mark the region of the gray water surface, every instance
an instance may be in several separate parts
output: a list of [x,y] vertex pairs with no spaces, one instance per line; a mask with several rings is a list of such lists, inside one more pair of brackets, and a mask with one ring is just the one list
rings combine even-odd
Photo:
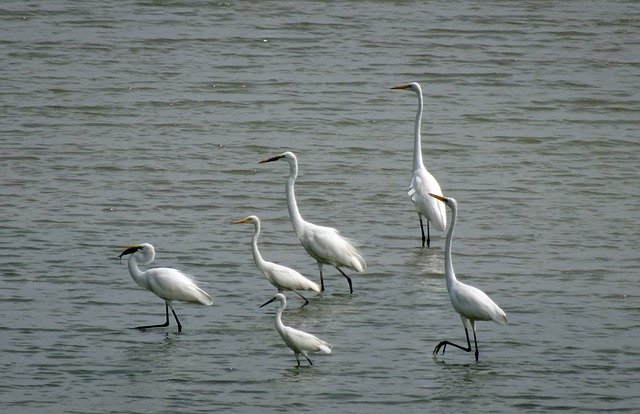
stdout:
[[[3,2],[0,6],[0,141],[0,331],[0,406],[3,412],[343,412],[634,412],[640,404],[640,283],[638,279],[640,76],[640,8],[636,1],[576,2],[503,1],[355,2],[70,2]],[[255,213],[264,221],[260,247],[266,259],[285,264],[318,281],[317,266],[300,245],[289,223],[283,187],[289,170],[285,163],[257,164],[288,149],[299,155],[298,203],[306,220],[335,227],[358,242],[369,267],[365,274],[353,274],[354,295],[338,272],[326,267],[324,294],[312,295],[306,308],[291,294],[284,322],[332,342],[333,354],[312,356],[314,367],[299,367],[273,327],[274,307],[257,308],[276,292],[255,269],[250,252],[251,227],[232,225],[233,220]],[[464,342],[464,329],[448,298],[443,275],[444,233],[433,232],[432,248],[420,248],[418,221],[406,193],[411,174],[415,94],[388,88],[407,81],[421,81],[425,97],[423,144],[425,162],[448,196],[458,199],[460,214],[453,247],[458,279],[485,290],[508,314],[509,326],[479,322],[480,361],[453,347],[435,360],[430,353],[441,339]],[[193,275],[216,300],[211,308],[175,303],[185,329],[178,335],[175,326],[143,332],[128,328],[163,321],[163,300],[137,287],[117,257],[124,246],[144,242],[157,246],[156,266],[177,267]]]

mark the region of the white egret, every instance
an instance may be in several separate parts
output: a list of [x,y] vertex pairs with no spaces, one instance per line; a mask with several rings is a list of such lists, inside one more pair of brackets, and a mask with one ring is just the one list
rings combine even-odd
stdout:
[[280,293],[287,290],[292,291],[300,296],[305,302],[302,307],[306,306],[310,302],[296,290],[308,290],[320,292],[320,286],[316,283],[308,279],[298,272],[288,267],[278,264],[266,261],[262,258],[257,245],[259,236],[261,229],[261,222],[257,216],[252,215],[233,222],[235,224],[252,223],[254,227],[254,233],[252,239],[252,254],[256,266],[265,277]]
[[[422,247],[425,247],[425,239],[428,248],[430,245],[430,222],[440,231],[444,231],[446,227],[446,211],[445,206],[428,196],[430,193],[442,195],[441,187],[431,173],[428,172],[423,161],[421,143],[421,123],[423,108],[423,100],[422,91],[419,83],[413,82],[412,83],[399,85],[390,89],[403,89],[410,90],[416,93],[418,97],[418,108],[415,119],[414,157],[413,162],[413,174],[408,193],[418,214],[420,223],[422,238]],[[427,234],[425,238],[422,218],[423,214],[427,220]]]
[[172,301],[176,300],[185,302],[198,303],[208,306],[212,305],[213,299],[203,290],[187,275],[179,270],[171,268],[153,268],[142,272],[137,265],[147,265],[153,262],[155,255],[155,248],[148,243],[132,246],[122,252],[119,257],[130,254],[128,261],[128,268],[132,278],[139,286],[150,291],[165,300],[166,320],[164,324],[135,327],[142,330],[148,328],[169,326],[169,309],[170,307],[178,326],[178,333],[183,329],[175,312]]
[[281,302],[276,313],[275,323],[276,329],[288,347],[293,350],[295,356],[297,361],[297,365],[300,367],[299,354],[302,354],[308,361],[311,366],[313,364],[308,355],[319,351],[327,354],[331,353],[332,345],[320,339],[313,335],[284,325],[282,321],[282,315],[286,305],[286,298],[283,294],[279,293],[259,307],[261,308],[277,300]]
[[492,300],[482,291],[474,287],[458,281],[455,275],[452,263],[451,252],[452,239],[457,217],[457,203],[455,199],[433,194],[431,196],[441,201],[449,207],[452,212],[452,216],[449,228],[446,236],[445,253],[445,269],[447,289],[454,309],[460,316],[464,327],[467,341],[467,346],[466,348],[445,340],[438,343],[434,349],[433,354],[436,355],[441,348],[444,355],[447,345],[451,345],[470,353],[472,350],[468,332],[467,321],[470,322],[473,332],[475,348],[475,358],[477,362],[479,354],[476,336],[476,321],[487,321],[492,320],[502,325],[507,324],[507,318],[505,312]]
[[298,209],[294,189],[294,185],[298,172],[298,165],[296,156],[288,151],[276,156],[259,162],[262,163],[270,162],[282,159],[289,163],[290,171],[286,186],[286,197],[289,214],[294,230],[308,254],[317,261],[320,274],[321,288],[324,292],[323,271],[323,264],[333,265],[348,281],[350,293],[353,293],[351,278],[342,271],[341,267],[346,267],[355,271],[362,272],[366,270],[366,262],[352,242],[343,236],[334,228],[316,225],[303,219]]

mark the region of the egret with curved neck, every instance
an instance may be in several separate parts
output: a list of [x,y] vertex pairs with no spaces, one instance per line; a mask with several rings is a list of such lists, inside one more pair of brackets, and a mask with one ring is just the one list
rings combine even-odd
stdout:
[[298,272],[291,268],[264,260],[261,255],[257,244],[261,229],[261,223],[259,217],[252,215],[236,221],[233,224],[251,223],[254,227],[254,233],[252,239],[252,254],[256,266],[269,282],[277,289],[280,294],[283,291],[292,291],[301,297],[305,302],[301,307],[305,306],[310,302],[301,294],[296,290],[308,290],[320,292],[320,286],[316,283],[308,279]]
[[289,176],[286,185],[286,198],[290,219],[296,234],[308,254],[317,261],[320,274],[321,290],[324,291],[323,272],[323,264],[333,265],[348,281],[350,293],[354,293],[351,278],[344,273],[341,267],[345,267],[360,272],[366,271],[366,262],[358,250],[350,240],[340,235],[338,231],[334,228],[316,225],[303,219],[298,208],[295,196],[294,186],[298,173],[298,162],[294,153],[288,151],[276,156],[259,162],[264,163],[283,160],[288,161],[290,168]]
[[178,333],[183,329],[174,309],[172,301],[174,300],[192,303],[197,303],[208,306],[212,305],[213,299],[203,290],[196,285],[192,278],[179,270],[171,268],[154,268],[141,271],[138,266],[151,264],[155,257],[155,249],[150,243],[144,243],[139,245],[132,246],[123,251],[118,257],[131,254],[128,260],[128,269],[133,280],[141,287],[154,293],[165,301],[166,320],[164,324],[141,326],[135,328],[143,330],[148,328],[165,327],[169,325],[169,307],[172,312],[178,326]]
[[[430,222],[434,225],[437,230],[444,231],[446,227],[446,210],[443,205],[430,197],[428,193],[443,195],[440,186],[432,174],[427,171],[423,161],[421,142],[421,124],[423,109],[423,99],[421,87],[417,82],[395,86],[390,89],[399,89],[410,90],[416,93],[418,97],[418,108],[415,119],[414,157],[413,160],[413,173],[408,193],[418,214],[420,224],[422,240],[422,247],[426,246],[430,247]],[[427,234],[425,235],[422,217],[425,216],[427,220]]]
[[454,272],[451,255],[453,234],[457,218],[457,203],[455,199],[433,194],[429,195],[445,204],[452,210],[452,217],[446,237],[445,250],[445,267],[446,285],[454,310],[460,315],[465,331],[467,342],[467,348],[446,340],[438,343],[434,349],[433,354],[436,355],[441,348],[444,355],[447,344],[468,352],[472,351],[468,330],[467,322],[470,322],[473,333],[475,349],[475,360],[478,361],[479,355],[476,336],[476,321],[487,321],[492,320],[501,325],[507,324],[507,318],[505,312],[481,290],[458,281]]
[[277,300],[280,304],[276,312],[275,325],[276,329],[288,347],[293,351],[297,361],[297,365],[300,367],[299,354],[303,355],[312,366],[313,364],[308,355],[319,351],[327,354],[331,353],[332,345],[310,334],[284,325],[282,321],[282,315],[286,306],[286,298],[283,294],[278,293],[270,300],[261,305],[261,308]]

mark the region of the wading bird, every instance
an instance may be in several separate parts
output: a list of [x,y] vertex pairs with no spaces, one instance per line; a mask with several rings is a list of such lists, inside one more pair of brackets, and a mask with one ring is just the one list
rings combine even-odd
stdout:
[[292,291],[300,296],[305,302],[301,307],[305,306],[310,302],[301,294],[296,290],[308,290],[320,292],[320,286],[316,283],[308,279],[296,271],[288,267],[278,264],[266,261],[262,258],[257,245],[261,227],[261,222],[257,216],[252,215],[236,221],[233,224],[253,223],[254,228],[254,232],[252,240],[252,254],[256,266],[269,282],[277,289],[280,294],[283,291]]
[[294,185],[298,172],[298,165],[296,156],[291,152],[285,152],[277,156],[261,161],[260,163],[272,162],[283,159],[289,163],[290,169],[289,175],[286,185],[286,197],[289,214],[294,230],[307,253],[316,260],[319,268],[321,285],[321,290],[324,291],[323,272],[323,264],[333,265],[348,281],[350,293],[354,293],[351,278],[342,271],[341,266],[360,272],[366,271],[366,262],[352,242],[339,234],[338,230],[334,228],[316,225],[303,219],[298,209],[294,189]]
[[295,356],[297,361],[297,365],[300,367],[299,354],[302,354],[308,361],[311,366],[313,364],[308,355],[319,351],[327,354],[331,353],[332,345],[310,334],[284,325],[282,321],[282,315],[286,305],[286,298],[283,294],[279,293],[259,307],[261,308],[277,300],[281,302],[276,313],[275,323],[276,329],[288,347],[293,350]]
[[451,252],[452,239],[457,217],[457,203],[455,199],[433,194],[431,196],[447,205],[452,210],[452,216],[449,228],[446,236],[445,253],[445,267],[446,283],[451,302],[455,311],[460,315],[465,331],[467,342],[467,348],[448,341],[442,341],[435,346],[433,353],[435,357],[441,348],[444,355],[447,344],[468,352],[472,351],[468,330],[467,321],[469,321],[473,332],[475,348],[475,358],[477,362],[479,355],[476,336],[476,321],[487,321],[492,320],[502,325],[507,324],[507,318],[505,312],[482,291],[474,287],[458,281],[455,275],[452,263]]
[[152,268],[142,272],[138,266],[151,264],[155,257],[155,249],[150,243],[144,243],[139,245],[131,246],[122,252],[119,257],[130,254],[128,261],[128,268],[132,278],[139,286],[152,292],[159,297],[165,300],[166,320],[164,324],[135,327],[142,330],[149,328],[169,326],[169,309],[170,307],[178,326],[178,332],[182,331],[182,327],[174,309],[172,301],[174,300],[192,303],[199,303],[208,306],[212,305],[213,299],[205,291],[198,287],[191,278],[179,270],[171,268]]
[[[425,240],[428,248],[430,245],[430,222],[440,231],[444,231],[446,227],[446,209],[442,204],[429,197],[429,193],[442,195],[441,187],[431,173],[428,172],[423,161],[421,143],[421,124],[423,109],[423,100],[422,91],[419,83],[414,82],[396,86],[390,89],[401,89],[410,90],[416,93],[418,97],[418,108],[415,119],[414,157],[413,162],[413,174],[408,193],[418,214],[419,218],[422,237],[422,247],[425,247]],[[427,221],[427,235],[425,235],[422,217],[425,216]]]

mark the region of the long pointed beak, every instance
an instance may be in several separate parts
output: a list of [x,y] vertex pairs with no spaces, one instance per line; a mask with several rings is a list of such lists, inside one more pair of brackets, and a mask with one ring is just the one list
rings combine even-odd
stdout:
[[429,194],[430,196],[439,200],[446,203],[448,199],[445,197],[438,195],[430,193]]
[[276,300],[276,299],[275,295],[274,297],[260,306],[259,308],[261,308],[271,303]]
[[139,250],[142,249],[142,246],[138,245],[134,245],[136,246],[131,246],[124,250],[124,251],[118,256],[121,260],[122,256],[134,253]]
[[241,219],[233,221],[232,224],[241,224],[246,223],[250,221],[247,217]]
[[264,163],[276,161],[285,157],[283,155],[279,155],[271,158],[260,161],[258,162],[260,163]]
[[398,85],[391,88],[389,89],[408,89],[410,87],[409,84],[400,84],[402,85]]

